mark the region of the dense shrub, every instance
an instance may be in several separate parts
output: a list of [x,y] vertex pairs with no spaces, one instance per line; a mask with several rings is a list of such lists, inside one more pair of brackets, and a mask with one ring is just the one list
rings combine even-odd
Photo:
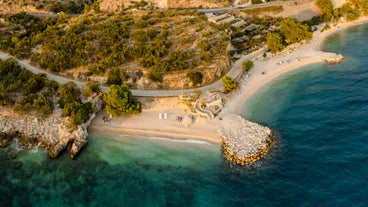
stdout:
[[250,60],[245,60],[242,64],[242,68],[244,72],[248,72],[249,71],[254,67],[254,63]]
[[112,67],[108,72],[108,77],[107,84],[114,85],[120,85],[125,81],[127,81],[127,76],[124,71],[123,69],[116,67]]
[[222,80],[223,86],[226,93],[230,92],[234,90],[238,87],[238,83],[235,79],[230,77],[230,76],[227,75],[223,77]]
[[194,86],[201,84],[203,80],[203,74],[200,72],[189,72],[187,75],[187,76],[191,82],[192,82]]
[[98,84],[94,82],[88,81],[85,86],[83,90],[83,95],[87,97],[89,97],[95,93],[97,93],[101,92],[101,90]]
[[147,78],[155,82],[162,82],[163,80],[162,74],[157,70],[153,69],[149,71],[147,75],[149,77]]

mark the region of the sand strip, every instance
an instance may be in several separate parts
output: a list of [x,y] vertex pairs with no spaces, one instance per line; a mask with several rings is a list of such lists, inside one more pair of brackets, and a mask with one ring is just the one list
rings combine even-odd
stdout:
[[[150,137],[164,137],[178,139],[194,139],[203,140],[214,143],[221,143],[221,138],[218,132],[223,122],[234,114],[241,114],[245,104],[259,89],[276,78],[291,71],[310,64],[319,62],[323,62],[322,57],[327,54],[320,51],[319,50],[325,38],[331,34],[355,25],[368,23],[368,16],[354,21],[345,23],[341,23],[324,32],[315,32],[313,40],[292,51],[287,51],[277,56],[264,58],[260,57],[254,61],[255,67],[249,72],[250,76],[245,78],[241,82],[241,89],[229,99],[225,107],[219,115],[223,120],[216,119],[198,122],[186,129],[182,124],[177,121],[177,117],[185,115],[183,109],[172,106],[157,106],[148,110],[144,110],[140,115],[123,116],[116,119],[114,117],[110,123],[106,123],[102,119],[106,112],[100,112],[92,124],[89,128],[89,132],[112,132],[124,134],[145,136]],[[163,120],[158,118],[160,113],[168,113],[168,118]]]

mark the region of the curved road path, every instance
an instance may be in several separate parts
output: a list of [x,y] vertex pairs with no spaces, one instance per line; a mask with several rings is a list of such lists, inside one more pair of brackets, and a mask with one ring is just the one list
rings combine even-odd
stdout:
[[[131,90],[133,95],[139,97],[158,97],[179,96],[185,93],[190,93],[196,90],[200,90],[204,94],[208,91],[212,89],[220,89],[223,85],[220,79],[212,84],[198,88],[182,90]],[[12,56],[0,51],[0,59],[4,59],[13,58],[23,67],[34,73],[45,73],[48,79],[54,80],[62,84],[72,81],[79,87],[83,89],[85,82],[75,80],[64,77],[48,72],[44,70],[31,65],[28,60],[19,60]],[[288,0],[290,1],[274,2],[256,5],[244,6],[240,5],[232,7],[225,8],[211,9],[201,9],[198,11],[205,13],[217,12],[221,12],[239,9],[244,9],[259,8],[278,5],[282,5],[287,4],[293,2],[298,2],[303,0]],[[247,59],[252,60],[257,57],[263,54],[264,49],[260,49],[239,59],[227,74],[228,75],[233,78],[237,78],[241,75],[242,71],[242,62]],[[108,91],[108,87],[100,85],[100,88],[104,93]],[[46,14],[49,15],[56,15],[54,14]]]
[[[212,89],[219,89],[223,86],[221,80],[219,80],[209,85],[197,88],[192,89],[180,90],[131,90],[133,95],[139,97],[160,97],[179,96],[185,93],[190,93],[196,90],[200,90],[204,95],[208,91]],[[16,60],[19,64],[21,66],[35,74],[40,73],[45,73],[48,79],[54,80],[62,84],[66,83],[70,81],[74,82],[78,87],[83,88],[85,84],[85,82],[75,80],[57,75],[36,67],[31,65],[28,60],[19,60],[12,56],[0,51],[0,58],[5,59],[12,58]],[[233,78],[237,78],[241,75],[242,71],[242,62],[247,59],[252,60],[257,57],[263,54],[264,48],[259,50],[242,57],[238,60],[227,74],[228,75]],[[100,86],[101,90],[105,93],[109,90],[107,86]]]

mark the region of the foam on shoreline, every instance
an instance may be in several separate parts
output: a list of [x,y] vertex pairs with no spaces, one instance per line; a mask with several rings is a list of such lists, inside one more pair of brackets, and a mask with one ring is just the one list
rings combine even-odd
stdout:
[[209,142],[196,139],[178,139],[163,137],[149,137],[148,139],[154,140],[167,141],[172,142],[185,143],[198,144],[202,144],[211,145],[211,143],[209,143]]

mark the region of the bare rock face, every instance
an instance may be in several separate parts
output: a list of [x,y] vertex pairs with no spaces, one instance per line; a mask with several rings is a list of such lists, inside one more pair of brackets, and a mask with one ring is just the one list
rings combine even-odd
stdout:
[[[14,114],[10,116],[0,115],[0,146],[7,146],[11,142],[13,138],[17,138],[20,145],[34,146],[37,145],[41,147],[48,148],[48,155],[52,158],[56,158],[71,142],[72,146],[70,157],[73,158],[77,155],[80,150],[88,141],[88,135],[87,128],[95,117],[95,113],[93,113],[88,121],[81,125],[77,126],[77,129],[73,130],[67,129],[66,124],[69,118],[61,117],[37,117],[25,115],[16,115]],[[97,96],[90,100],[95,106],[96,112],[100,110],[102,106],[102,96]]]
[[65,127],[65,119],[59,118],[55,123],[53,118],[42,118],[31,116],[11,115],[13,116],[0,116],[0,122],[2,123],[0,126],[0,130],[4,135],[5,138],[10,139],[10,137],[18,139],[20,145],[34,146],[39,143],[43,143],[43,147],[49,148],[48,153],[50,157],[54,158],[58,156],[62,150],[64,150],[68,143],[74,139],[71,132]]

